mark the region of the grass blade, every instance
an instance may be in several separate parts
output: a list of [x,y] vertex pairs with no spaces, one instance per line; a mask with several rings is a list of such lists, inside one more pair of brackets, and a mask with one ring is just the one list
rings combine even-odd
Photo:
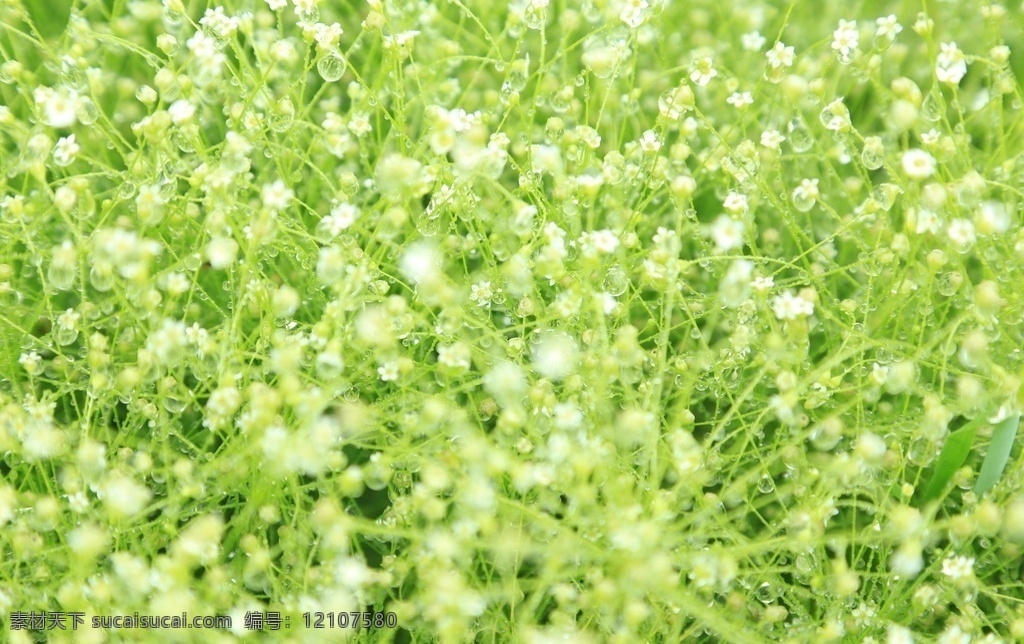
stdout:
[[994,427],[992,438],[986,457],[982,465],[975,488],[975,492],[980,495],[986,492],[994,486],[999,479],[1009,459],[1019,425],[1020,415],[1016,414],[1005,418]]
[[69,0],[62,0],[54,2],[40,3],[29,0],[23,3],[25,9],[35,27],[42,36],[47,39],[58,39],[67,27],[73,2]]
[[949,434],[936,462],[935,469],[923,497],[924,503],[940,496],[956,472],[966,461],[974,441],[978,428],[987,421],[987,414],[979,414],[976,418],[955,431]]

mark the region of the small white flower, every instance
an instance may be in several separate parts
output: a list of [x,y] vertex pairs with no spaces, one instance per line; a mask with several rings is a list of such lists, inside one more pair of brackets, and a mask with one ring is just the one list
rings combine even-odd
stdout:
[[574,429],[578,427],[582,422],[584,417],[582,412],[577,405],[570,403],[557,403],[553,409],[553,421],[556,427],[563,430]]
[[223,7],[207,8],[204,15],[199,21],[201,25],[221,38],[227,38],[233,35],[238,29],[239,21],[237,18],[227,16],[224,11]]
[[840,20],[838,27],[833,34],[832,49],[836,51],[841,60],[849,59],[857,49],[859,44],[859,33],[855,21]]
[[967,578],[973,575],[973,569],[975,561],[974,557],[958,556],[953,556],[944,560],[942,564],[942,573],[954,580]]
[[233,239],[229,237],[215,237],[207,243],[205,250],[206,256],[213,268],[219,270],[227,269],[236,261],[239,248],[237,242]]
[[915,148],[904,152],[901,159],[901,164],[904,172],[910,179],[921,180],[926,179],[933,175],[936,169],[936,161],[934,157],[926,151]]
[[876,19],[876,23],[877,27],[876,32],[877,37],[892,39],[901,32],[903,28],[899,23],[897,17],[893,14]]
[[609,254],[614,252],[618,247],[620,242],[618,237],[612,230],[604,229],[591,233],[589,237],[589,241],[597,251],[603,254]]
[[980,233],[984,234],[1003,233],[1007,232],[1012,224],[1012,218],[1006,204],[1001,202],[989,200],[982,203],[975,216],[975,222]]
[[743,241],[744,225],[742,221],[735,220],[727,215],[722,214],[713,223],[710,230],[711,237],[715,244],[718,251],[722,252],[731,250],[743,246]]
[[821,114],[821,119],[827,130],[838,132],[845,131],[851,126],[851,121],[849,111],[845,105],[842,98],[838,98],[825,107]]
[[37,375],[41,372],[42,358],[37,352],[33,351],[21,354],[18,361],[24,370],[31,375]]
[[965,57],[955,42],[941,44],[941,51],[936,60],[936,76],[939,81],[953,85],[958,84],[966,74],[967,68]]
[[489,306],[494,293],[490,281],[481,281],[471,286],[470,299],[480,306],[485,307]]
[[771,276],[757,276],[751,283],[751,287],[756,291],[762,293],[768,292],[772,288],[774,287],[774,278]]
[[800,317],[809,316],[813,314],[814,310],[814,304],[808,300],[793,294],[791,291],[787,291],[773,298],[772,307],[777,319],[782,320],[794,320]]
[[462,342],[457,342],[450,345],[440,345],[437,347],[438,359],[438,363],[444,366],[462,369],[470,367],[470,360],[471,356],[469,347]]
[[661,149],[662,143],[658,138],[658,134],[654,130],[648,129],[642,135],[639,143],[642,150],[647,153],[653,153]]
[[274,182],[269,184],[264,184],[261,190],[261,199],[264,206],[272,212],[277,212],[287,208],[294,196],[294,192],[287,186],[283,180],[278,179]]
[[733,214],[742,214],[747,212],[748,208],[748,200],[745,194],[734,191],[730,191],[723,203],[723,207],[729,212]]
[[700,86],[705,86],[714,78],[719,74],[714,68],[712,59],[709,57],[702,57],[694,62],[690,76],[691,81]]
[[968,220],[964,219],[956,219],[949,223],[947,230],[947,234],[952,245],[958,250],[966,250],[976,241],[976,237],[974,225]]
[[537,372],[547,378],[557,381],[563,379],[572,373],[576,366],[578,358],[578,347],[576,341],[566,333],[561,331],[549,331],[543,333],[533,350],[532,363]]
[[80,314],[73,309],[69,308],[63,313],[58,316],[56,322],[58,328],[64,330],[72,330],[76,328],[78,320],[80,319]]
[[329,25],[322,23],[316,23],[314,26],[314,39],[322,50],[329,50],[335,47],[339,43],[340,39],[343,34],[343,30],[340,24],[336,23]]
[[781,40],[775,44],[765,55],[771,68],[776,69],[787,68],[793,65],[795,58],[795,52],[794,47],[785,45]]
[[757,30],[741,35],[741,44],[744,50],[753,52],[760,51],[766,42],[766,38]]
[[106,480],[103,484],[101,492],[103,502],[108,513],[115,518],[127,518],[139,513],[143,510],[152,497],[151,491],[145,486],[124,475],[117,474]]
[[940,218],[937,213],[929,209],[923,208],[911,209],[908,213],[908,219],[917,234],[923,234],[927,233],[934,234],[938,233],[942,223]]
[[727,103],[741,109],[745,108],[753,103],[753,98],[751,93],[747,91],[742,92],[735,92],[727,99]]
[[793,199],[795,203],[815,203],[820,197],[820,191],[818,187],[819,179],[808,179],[804,178],[801,182],[793,191]]
[[644,21],[646,17],[646,11],[649,7],[647,0],[626,0],[622,9],[619,14],[619,19],[629,27],[635,29],[639,27]]
[[780,149],[782,143],[787,138],[778,131],[773,129],[765,130],[761,135],[760,140],[761,145],[765,147],[776,151]]
[[322,231],[328,238],[334,238],[353,225],[360,213],[359,208],[346,202],[338,202],[331,210],[330,214],[322,219],[317,228]]
[[923,568],[924,562],[920,544],[914,541],[905,541],[891,556],[889,565],[892,572],[898,575],[906,577],[915,577]]
[[167,111],[170,116],[173,123],[177,125],[181,125],[190,122],[193,118],[196,112],[196,108],[192,103],[185,99],[180,99],[175,101],[168,107]]
[[70,136],[60,138],[55,145],[53,152],[53,156],[55,164],[62,167],[69,165],[72,163],[80,150],[80,146],[76,143],[75,134],[68,135]]
[[76,91],[65,88],[54,90],[47,88],[38,88],[34,95],[36,102],[42,104],[45,122],[50,126],[56,128],[69,128],[77,122],[77,110],[80,98]]
[[378,374],[381,380],[385,382],[392,382],[397,380],[399,376],[399,370],[397,361],[389,361],[379,366],[377,370]]
[[363,113],[355,113],[350,118],[348,125],[349,130],[357,137],[361,138],[367,134],[372,130],[372,126],[367,115]]
[[287,0],[265,0],[268,7],[271,11],[277,11],[283,9],[287,6]]

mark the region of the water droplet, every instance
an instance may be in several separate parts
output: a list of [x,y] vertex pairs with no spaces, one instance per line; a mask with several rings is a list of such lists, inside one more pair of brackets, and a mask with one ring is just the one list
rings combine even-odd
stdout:
[[921,113],[924,118],[929,121],[934,122],[940,119],[942,112],[942,100],[938,90],[933,90],[924,100],[921,107]]
[[96,122],[99,117],[99,109],[94,101],[88,97],[82,97],[79,101],[77,112],[77,116],[80,123],[84,125],[90,125]]
[[317,70],[319,74],[325,81],[332,82],[339,81],[347,69],[347,63],[339,54],[333,53],[329,53],[320,59],[317,63]]
[[816,201],[813,197],[806,194],[804,190],[796,189],[792,196],[792,201],[794,208],[800,212],[807,212],[812,209]]
[[118,196],[123,199],[130,199],[136,195],[137,187],[133,181],[129,181],[122,182],[118,192]]
[[603,283],[603,287],[605,291],[614,296],[619,296],[626,292],[629,286],[630,282],[629,278],[624,270],[620,267],[616,265],[609,268],[605,275]]
[[779,591],[768,582],[764,582],[756,589],[755,594],[756,598],[764,604],[768,604],[773,602],[779,597]]
[[78,330],[73,328],[58,328],[55,334],[55,339],[58,344],[62,346],[66,346],[75,342],[79,335]]
[[111,267],[101,266],[93,266],[90,271],[90,283],[97,291],[106,292],[112,288],[113,284],[113,273]]
[[162,405],[167,412],[174,414],[178,414],[185,410],[188,405],[188,399],[187,395],[181,392],[167,392],[163,398]]
[[312,5],[307,3],[305,8],[297,12],[298,21],[312,24],[317,22],[320,16],[319,9],[316,5]]
[[811,148],[814,142],[813,135],[801,119],[795,119],[789,123],[788,132],[788,140],[793,150],[800,153],[805,152]]
[[869,170],[876,170],[882,167],[885,158],[870,147],[865,147],[861,155],[862,164]]
[[181,25],[183,21],[183,14],[179,12],[168,9],[166,5],[165,6],[162,13],[163,22],[169,27],[175,27]]
[[769,494],[775,490],[775,483],[772,476],[768,473],[764,473],[760,479],[757,487],[759,491],[764,494]]
[[962,276],[957,272],[946,272],[939,277],[936,283],[936,288],[941,295],[948,297],[954,295],[958,290],[963,281]]

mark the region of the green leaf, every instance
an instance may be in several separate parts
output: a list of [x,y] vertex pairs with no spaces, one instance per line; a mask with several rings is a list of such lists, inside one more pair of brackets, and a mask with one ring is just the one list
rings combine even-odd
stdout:
[[938,457],[934,472],[922,498],[925,502],[938,498],[946,488],[957,470],[965,463],[972,447],[978,428],[987,421],[988,414],[981,413],[977,417],[949,435]]
[[980,495],[992,488],[998,481],[1009,459],[1013,444],[1019,425],[1020,415],[1016,414],[1005,418],[994,427],[992,437],[985,460],[982,465],[975,488],[975,492]]
[[47,2],[36,0],[23,0],[23,5],[37,31],[44,39],[51,40],[61,37],[68,24],[73,0],[55,0]]

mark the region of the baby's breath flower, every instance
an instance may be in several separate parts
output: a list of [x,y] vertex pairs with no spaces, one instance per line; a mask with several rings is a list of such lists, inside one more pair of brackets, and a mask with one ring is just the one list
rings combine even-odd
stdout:
[[700,86],[706,86],[714,78],[718,76],[718,72],[714,69],[711,57],[701,57],[692,63],[690,77],[691,81]]
[[772,308],[777,318],[784,321],[789,320],[793,320],[812,315],[814,311],[814,306],[813,302],[796,295],[791,291],[786,291],[772,299]]
[[736,215],[745,214],[748,210],[748,200],[746,195],[735,191],[730,191],[723,203],[723,207],[730,213]]
[[769,66],[774,69],[790,68],[793,64],[795,59],[795,50],[793,46],[786,46],[783,42],[779,41],[769,50],[765,53]]
[[926,208],[910,208],[907,213],[907,224],[916,234],[937,234],[941,228],[942,220],[936,212]]
[[37,375],[41,372],[42,358],[36,351],[31,351],[27,353],[21,353],[18,362],[29,375]]
[[964,219],[955,219],[947,226],[947,234],[950,241],[954,248],[961,252],[966,252],[976,242],[976,237],[974,225],[968,220]]
[[35,90],[34,98],[37,104],[41,104],[45,121],[50,126],[56,128],[70,128],[79,120],[77,116],[80,99],[79,95],[75,90],[59,86],[56,90],[44,87],[40,87]]
[[388,361],[378,367],[377,371],[381,380],[385,382],[392,382],[397,380],[400,374],[398,361],[391,360],[393,361]]
[[261,190],[261,200],[265,208],[272,212],[278,212],[288,207],[293,199],[295,195],[294,191],[285,184],[284,180],[278,179],[272,183],[264,184]]
[[564,332],[558,331],[544,332],[534,347],[533,354],[533,367],[543,376],[557,381],[564,379],[572,373],[576,366],[578,348],[574,339]]
[[760,137],[760,142],[762,146],[776,151],[780,150],[781,144],[787,138],[777,130],[773,129],[770,129],[763,132]]
[[837,28],[833,33],[833,39],[831,46],[835,52],[840,62],[847,63],[851,60],[859,45],[859,34],[856,21],[850,21],[841,19]]
[[325,238],[329,240],[335,238],[354,224],[360,213],[359,208],[347,202],[337,202],[332,208],[329,215],[322,219],[317,228],[324,234]]
[[793,204],[796,209],[802,212],[809,211],[820,197],[820,192],[818,188],[819,179],[803,179],[800,184],[793,190]]
[[724,252],[741,247],[743,243],[744,226],[742,222],[734,219],[726,215],[720,215],[713,223],[710,229],[710,235],[715,244],[716,248],[719,252]]
[[959,556],[952,556],[942,561],[942,573],[950,578],[954,581],[969,578],[974,575],[974,566],[975,560],[973,557]]
[[192,121],[196,113],[196,107],[189,101],[185,99],[179,99],[171,104],[167,109],[173,123],[177,125],[185,124]]
[[485,308],[491,306],[491,300],[495,294],[490,281],[481,281],[472,285],[470,291],[470,299],[478,305]]
[[828,130],[836,132],[846,132],[851,126],[851,122],[848,108],[844,105],[842,97],[827,105],[822,111],[820,116],[822,123]]
[[647,0],[625,0],[622,8],[619,14],[619,19],[629,27],[635,29],[641,26],[646,18],[646,13],[649,6]]
[[370,122],[367,114],[360,112],[351,115],[348,122],[348,128],[356,137],[361,138],[365,136],[372,130],[372,126]]
[[457,342],[449,345],[440,345],[437,347],[438,359],[438,364],[455,369],[465,369],[470,367],[470,360],[471,354],[468,346],[461,342]]
[[239,248],[238,243],[233,239],[229,237],[218,236],[211,239],[207,244],[205,248],[205,254],[212,267],[219,270],[223,270],[232,266],[236,261]]
[[967,72],[966,58],[955,42],[949,43],[941,43],[941,51],[936,60],[936,69],[935,67],[936,78],[941,82],[957,86]]
[[876,37],[892,40],[903,30],[902,25],[899,24],[898,19],[894,14],[876,19]]
[[646,130],[640,138],[640,146],[643,151],[647,153],[654,153],[661,149],[662,143],[657,133],[653,130]]
[[145,486],[124,474],[114,474],[106,479],[100,488],[101,498],[109,516],[115,520],[133,517],[143,510],[152,497],[151,491]]
[[507,406],[515,406],[526,391],[527,385],[525,375],[520,367],[508,361],[498,363],[485,374],[483,381],[484,389],[500,403]]
[[80,150],[80,146],[77,144],[74,133],[71,135],[58,139],[53,151],[53,158],[56,165],[63,167],[70,165],[74,160]]
[[727,103],[728,103],[740,109],[742,109],[752,104],[754,102],[751,92],[735,92],[727,98]]
[[741,36],[741,44],[744,50],[753,52],[760,51],[767,41],[767,39],[757,30],[746,33]]
[[917,149],[912,149],[904,152],[901,159],[901,163],[904,173],[910,178],[916,180],[923,180],[928,178],[934,174],[936,167],[936,162],[933,156],[923,150]]
[[765,293],[771,290],[774,286],[774,278],[770,276],[758,276],[753,279],[750,286],[756,291],[760,293]]

